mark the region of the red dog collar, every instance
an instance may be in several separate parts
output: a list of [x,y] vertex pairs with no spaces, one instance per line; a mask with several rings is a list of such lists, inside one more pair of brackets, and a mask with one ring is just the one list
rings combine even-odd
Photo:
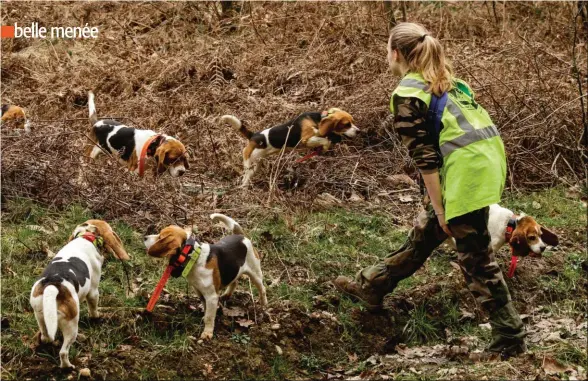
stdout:
[[308,154],[301,158],[296,160],[296,163],[301,163],[315,156],[319,155],[322,151],[322,147],[318,147],[318,148],[312,151]]
[[93,244],[97,237],[92,233],[88,232],[86,232],[81,237],[91,242]]
[[147,140],[147,141],[143,147],[141,153],[139,160],[139,176],[143,177],[146,158],[154,156],[156,150],[162,142],[164,138],[162,134],[157,134]]
[[103,242],[104,242],[102,237],[99,237],[94,234],[90,232],[87,232],[81,235],[77,234],[75,238],[83,238],[90,242],[95,246],[98,248],[102,246],[103,246]]

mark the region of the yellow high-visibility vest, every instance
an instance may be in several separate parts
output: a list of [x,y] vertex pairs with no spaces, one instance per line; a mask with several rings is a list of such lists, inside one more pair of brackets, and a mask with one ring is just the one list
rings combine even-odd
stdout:
[[[443,159],[443,165],[441,169],[443,201],[447,220],[482,208],[500,201],[506,178],[506,160],[503,142],[496,127],[485,109],[475,102],[473,92],[465,82],[456,79],[453,87],[448,93],[447,103],[441,118],[442,129],[439,135],[439,149]],[[390,107],[392,112],[396,114],[394,107],[394,97],[415,97],[430,105],[431,94],[428,90],[429,85],[419,73],[409,73],[402,80],[392,95]]]

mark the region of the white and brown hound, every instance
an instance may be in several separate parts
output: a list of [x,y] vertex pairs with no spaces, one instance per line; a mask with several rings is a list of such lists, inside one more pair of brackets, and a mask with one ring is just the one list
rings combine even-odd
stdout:
[[185,146],[176,138],[163,134],[159,134],[151,130],[143,130],[127,126],[117,121],[108,119],[98,121],[94,100],[94,94],[89,91],[88,96],[89,116],[91,124],[90,137],[92,141],[91,151],[86,152],[92,159],[96,158],[103,150],[117,156],[121,162],[127,166],[128,170],[143,176],[146,162],[149,158],[153,158],[155,162],[153,169],[154,176],[160,175],[168,170],[172,177],[178,177],[183,175],[189,167],[188,156]]
[[[191,259],[195,261],[186,277],[190,286],[204,301],[205,308],[204,323],[205,327],[200,337],[204,339],[211,339],[213,335],[216,314],[219,298],[230,297],[236,288],[239,278],[243,275],[247,275],[258,290],[260,297],[260,304],[263,306],[267,304],[266,290],[263,284],[263,277],[259,255],[253,246],[251,240],[245,237],[241,226],[231,218],[221,214],[211,214],[211,220],[222,223],[232,234],[223,238],[215,244],[199,243],[195,241]],[[158,234],[145,236],[144,242],[147,249],[147,254],[154,257],[168,259],[181,251],[191,235],[191,228],[182,229],[178,226],[172,225],[161,230]],[[225,288],[224,294],[220,294],[221,289]]]
[[247,186],[250,182],[258,163],[262,158],[279,152],[284,148],[291,149],[297,148],[320,149],[327,152],[331,145],[340,141],[342,136],[355,137],[360,130],[354,125],[353,117],[345,111],[336,108],[332,108],[323,112],[306,112],[287,122],[255,133],[251,131],[236,117],[232,115],[225,115],[220,118],[221,122],[227,123],[237,130],[249,141],[243,152],[244,174],[242,186]]
[[43,272],[41,278],[33,285],[30,297],[30,301],[40,330],[40,342],[45,343],[54,342],[58,327],[63,335],[63,342],[60,352],[60,364],[62,368],[73,367],[69,360],[69,349],[77,337],[80,312],[80,303],[87,301],[90,318],[98,318],[99,283],[101,276],[101,270],[104,258],[101,252],[102,248],[106,249],[116,257],[122,260],[130,259],[122,244],[121,240],[106,222],[99,220],[89,220],[76,227],[70,238],[70,242],[60,250]]
[[[543,253],[547,246],[557,246],[559,242],[557,235],[535,221],[533,217],[523,214],[517,215],[512,211],[497,204],[492,204],[489,208],[488,230],[491,238],[490,247],[495,254],[507,243],[512,247],[515,255],[520,256],[539,256]],[[455,241],[452,239],[447,241],[455,248]]]

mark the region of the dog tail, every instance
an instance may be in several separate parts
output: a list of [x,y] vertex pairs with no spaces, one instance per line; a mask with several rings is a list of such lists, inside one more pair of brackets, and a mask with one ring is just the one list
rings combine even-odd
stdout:
[[97,123],[98,119],[94,100],[94,94],[91,90],[90,92],[89,90],[88,95],[89,119],[92,126],[93,126]]
[[48,335],[51,341],[55,340],[55,336],[57,331],[58,325],[57,303],[56,299],[59,292],[56,286],[52,285],[48,285],[45,289],[43,293],[43,314],[44,320]]
[[225,123],[226,123],[230,125],[236,130],[240,132],[246,139],[251,139],[252,135],[253,137],[253,132],[248,129],[238,118],[232,115],[223,115],[220,120]]
[[241,226],[233,219],[225,215],[219,213],[215,213],[210,215],[210,218],[216,223],[220,222],[221,223],[225,226],[225,228],[232,232],[232,234],[237,234],[244,235],[244,232]]

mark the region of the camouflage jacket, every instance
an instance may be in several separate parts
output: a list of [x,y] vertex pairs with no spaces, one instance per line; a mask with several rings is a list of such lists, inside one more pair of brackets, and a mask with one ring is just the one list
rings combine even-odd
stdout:
[[418,169],[424,173],[429,173],[437,171],[441,166],[442,162],[436,150],[436,144],[433,137],[428,133],[426,123],[426,117],[428,109],[427,104],[417,98],[395,96],[393,100],[397,113],[394,117],[394,127],[401,137],[403,143],[408,149],[410,157],[413,159]]

